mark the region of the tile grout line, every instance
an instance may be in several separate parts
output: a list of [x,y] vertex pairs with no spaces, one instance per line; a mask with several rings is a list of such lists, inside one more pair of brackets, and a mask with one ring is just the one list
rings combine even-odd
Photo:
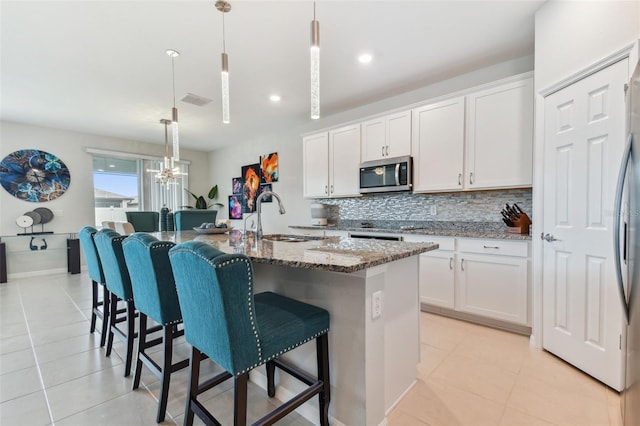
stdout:
[[18,293],[23,316],[27,330],[27,335],[29,336],[29,340],[32,352],[34,357],[35,365],[38,376],[43,393],[49,416],[50,420],[50,426],[55,426],[55,423],[49,400],[44,382],[43,376],[35,349],[35,346],[33,340],[24,305],[21,288],[19,287]]

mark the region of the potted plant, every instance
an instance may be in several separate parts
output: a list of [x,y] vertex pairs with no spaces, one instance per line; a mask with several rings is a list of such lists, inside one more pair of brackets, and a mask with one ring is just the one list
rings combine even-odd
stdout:
[[[185,189],[188,193],[193,196],[196,201],[194,208],[197,209],[208,209],[213,206],[218,206],[222,207],[224,205],[220,203],[209,203],[205,197],[201,195],[199,197],[187,189]],[[209,191],[207,195],[208,200],[213,200],[217,198],[218,192],[218,186],[214,185]]]

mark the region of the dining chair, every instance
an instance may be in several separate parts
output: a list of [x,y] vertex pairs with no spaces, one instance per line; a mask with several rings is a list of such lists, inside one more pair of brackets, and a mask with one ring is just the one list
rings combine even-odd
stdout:
[[[126,237],[110,229],[104,229],[97,232],[95,236],[96,247],[101,260],[110,296],[110,303],[109,330],[106,351],[106,356],[110,356],[112,350],[114,333],[126,343],[125,370],[124,374],[125,378],[130,375],[133,352],[134,340],[136,336],[134,327],[136,314],[130,277],[125,261],[121,243]],[[125,318],[117,318],[118,306],[118,301],[124,301],[126,313]],[[121,322],[126,322],[126,329],[120,329],[117,325]]]
[[[124,240],[122,246],[126,263],[128,268],[136,307],[139,313],[138,351],[133,384],[133,390],[139,387],[143,363],[161,381],[161,385],[156,422],[164,422],[166,412],[171,373],[189,366],[189,358],[172,364],[173,340],[185,334],[183,329],[178,330],[178,325],[183,322],[171,266],[168,255],[169,249],[176,245],[172,242],[160,241],[147,233],[135,233]],[[155,363],[146,350],[163,342],[162,360],[161,364]],[[162,337],[150,340],[150,334],[159,331],[163,332]],[[158,325],[147,329],[147,318],[153,319]]]
[[136,232],[159,232],[159,212],[151,211],[125,211],[126,217],[126,221],[132,224]]
[[123,235],[127,236],[132,234],[136,232],[133,225],[129,222],[116,222],[114,223],[115,227],[115,231]]
[[[105,345],[108,328],[109,318],[109,301],[110,297],[101,263],[94,239],[95,234],[98,232],[96,228],[89,226],[84,226],[79,233],[79,238],[86,262],[89,276],[91,280],[92,290],[92,308],[91,313],[90,334],[95,331],[97,318],[100,318],[102,322],[100,344],[101,348]],[[102,288],[102,300],[99,300],[99,284]]]
[[[324,309],[270,292],[254,294],[254,278],[251,260],[245,254],[226,254],[203,242],[190,241],[173,247],[169,252],[184,322],[185,340],[192,345],[190,363],[189,386],[184,417],[184,426],[193,425],[194,413],[207,424],[219,424],[218,420],[203,405],[197,396],[230,378],[234,379],[234,425],[246,425],[247,407],[247,383],[250,371],[266,363],[268,396],[272,398],[275,394],[274,372],[276,367],[307,385],[301,392],[258,420],[255,424],[273,424],[316,395],[319,396],[320,425],[328,425],[328,411],[330,399],[329,360],[328,349],[329,313]],[[317,362],[317,379],[279,357],[307,342],[316,340]],[[226,371],[200,382],[200,361],[206,355]]]
[[113,221],[102,221],[101,225],[102,227],[102,229],[110,229],[115,230],[115,222]]
[[191,230],[195,227],[199,226],[203,223],[215,223],[217,215],[217,210],[191,209],[187,209],[185,210],[180,210],[175,212],[174,215],[175,230],[179,231],[184,230]]

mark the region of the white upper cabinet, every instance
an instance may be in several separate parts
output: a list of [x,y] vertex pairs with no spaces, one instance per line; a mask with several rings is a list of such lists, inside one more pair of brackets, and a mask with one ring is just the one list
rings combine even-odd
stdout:
[[533,95],[533,79],[527,78],[496,85],[467,95],[413,109],[413,135],[412,152],[414,163],[414,192],[429,192],[526,187],[532,186]]
[[464,127],[465,101],[464,96],[413,109],[413,138],[412,153],[414,164],[414,191],[432,192],[437,191],[455,191],[463,189]]
[[362,162],[387,158],[410,155],[411,149],[411,111],[403,111],[367,121],[362,123],[361,158]]
[[359,124],[330,131],[307,136],[303,138],[303,196],[310,198],[338,197],[359,195],[360,128]]
[[468,189],[478,189],[522,187],[532,186],[532,151],[533,129],[533,80],[528,78],[487,89],[467,96],[467,131],[466,158],[467,172],[465,178],[465,184]]
[[329,169],[328,165],[329,157],[328,132],[321,133],[309,136],[303,138],[303,193],[304,197],[327,197],[329,194]]
[[360,125],[353,125],[337,129],[329,132],[329,196],[334,197],[355,196],[359,194],[360,134]]

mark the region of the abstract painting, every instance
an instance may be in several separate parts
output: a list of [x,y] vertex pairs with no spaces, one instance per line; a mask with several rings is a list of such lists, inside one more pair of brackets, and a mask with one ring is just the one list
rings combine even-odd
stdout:
[[244,166],[242,168],[242,177],[244,181],[242,194],[243,196],[244,213],[251,213],[255,211],[255,201],[258,194],[260,182],[260,163]]
[[[270,193],[273,189],[272,188],[272,184],[268,183],[270,184],[261,184],[260,187],[259,195],[263,193],[269,191]],[[270,195],[266,195],[262,200],[262,202],[268,203],[272,202],[272,196]]]
[[229,219],[242,219],[243,208],[242,207],[242,198],[241,194],[236,194],[229,196],[228,208],[229,210]]
[[237,178],[232,178],[232,194],[242,194],[243,186],[244,182],[242,177],[235,177]]
[[53,200],[59,197],[67,191],[70,183],[70,171],[63,161],[53,154],[35,149],[24,149],[13,152],[0,161],[0,183],[10,194],[19,199],[35,203]]
[[277,182],[279,174],[278,161],[278,156],[277,151],[260,157],[260,175],[261,183],[268,183]]

